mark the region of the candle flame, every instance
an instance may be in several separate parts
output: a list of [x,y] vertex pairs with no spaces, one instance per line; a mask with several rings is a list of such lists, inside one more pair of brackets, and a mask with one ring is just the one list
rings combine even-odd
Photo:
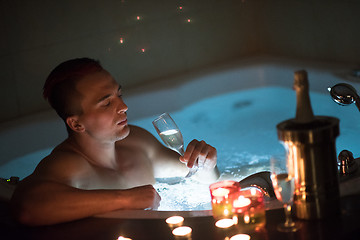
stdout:
[[214,189],[216,190],[212,191],[212,195],[216,197],[222,197],[227,196],[230,192],[230,190],[229,189],[221,188],[217,188],[219,189]]
[[245,214],[244,217],[244,222],[245,224],[249,224],[250,222],[250,216],[247,214]]
[[236,200],[234,200],[233,205],[234,208],[240,208],[245,207],[251,204],[251,200],[248,198],[243,197],[245,196],[241,196]]

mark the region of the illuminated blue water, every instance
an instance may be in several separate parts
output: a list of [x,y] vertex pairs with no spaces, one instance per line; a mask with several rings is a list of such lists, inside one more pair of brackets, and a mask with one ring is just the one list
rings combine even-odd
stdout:
[[[242,91],[214,97],[200,101],[179,111],[170,113],[182,132],[186,146],[193,138],[202,139],[217,148],[218,154],[218,167],[221,173],[221,179],[228,179],[239,180],[253,173],[269,169],[269,160],[271,156],[284,154],[284,148],[277,139],[276,126],[279,122],[295,117],[296,100],[295,93],[292,89],[273,87],[266,87]],[[336,117],[340,119],[340,135],[337,139],[337,153],[346,148],[353,152],[355,157],[360,155],[359,141],[357,137],[360,132],[360,115],[355,106],[342,107],[334,103],[328,95],[313,92],[310,94],[314,115],[323,115]],[[172,210],[175,206],[177,210],[200,209],[210,209],[210,199],[208,185],[191,182],[191,184],[183,183],[173,186],[162,183],[157,186],[164,202],[160,205],[162,210]],[[145,128],[157,136],[151,122],[156,116],[152,116],[133,123]]]
[[[264,87],[220,95],[197,102],[171,114],[182,132],[186,146],[193,138],[202,139],[217,148],[218,154],[218,167],[221,173],[221,179],[230,179],[239,180],[253,173],[269,169],[269,158],[273,155],[284,154],[284,149],[277,139],[276,126],[279,122],[295,117],[295,92],[291,89],[275,87]],[[342,107],[334,103],[328,95],[313,92],[310,94],[314,115],[323,115],[336,117],[340,119],[340,135],[337,139],[337,153],[346,148],[353,152],[355,157],[360,157],[359,142],[357,138],[360,131],[360,115],[355,106]],[[189,184],[187,179],[179,184],[158,183],[156,187],[162,197],[161,210],[175,210],[210,209],[208,185],[193,182]],[[0,177],[18,176],[22,178],[30,174],[41,159],[50,152],[49,148],[14,160],[0,167]],[[151,132],[161,141],[153,127],[151,121],[159,114],[131,122],[144,128]],[[167,99],[163,101],[176,101],[176,99]]]

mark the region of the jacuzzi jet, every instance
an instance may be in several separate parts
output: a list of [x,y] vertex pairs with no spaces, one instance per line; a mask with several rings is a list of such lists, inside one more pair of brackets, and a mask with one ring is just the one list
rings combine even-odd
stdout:
[[359,111],[360,111],[360,98],[355,88],[349,84],[343,83],[339,83],[330,88],[330,86],[328,89],[333,100],[340,105],[346,106],[347,105],[351,105],[349,104],[355,103]]

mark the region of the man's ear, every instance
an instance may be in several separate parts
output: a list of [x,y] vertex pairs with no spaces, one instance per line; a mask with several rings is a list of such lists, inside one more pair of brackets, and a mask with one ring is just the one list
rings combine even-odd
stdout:
[[70,129],[71,129],[76,132],[83,132],[85,129],[83,125],[79,123],[78,116],[74,115],[74,116],[67,117],[66,122]]

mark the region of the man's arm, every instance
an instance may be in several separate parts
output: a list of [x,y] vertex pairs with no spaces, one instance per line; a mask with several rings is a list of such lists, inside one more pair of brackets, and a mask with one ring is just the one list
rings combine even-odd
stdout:
[[120,209],[134,209],[157,208],[160,202],[160,198],[155,189],[150,185],[143,186],[124,190],[84,190],[69,186],[65,184],[51,181],[37,179],[33,175],[20,182],[12,198],[11,203],[15,218],[20,222],[27,225],[48,225],[75,220]]
[[[96,176],[88,162],[83,160],[73,153],[57,151],[40,162],[33,174],[21,181],[18,185],[11,200],[12,207],[15,216],[21,223],[29,225],[46,225],[75,220],[119,209],[134,209],[157,208],[160,201],[160,197],[154,188],[150,185],[143,186],[124,190],[86,190],[89,181],[94,180],[94,176]],[[79,189],[78,186],[85,186],[84,189]]]
[[219,172],[216,166],[217,158],[217,152],[215,148],[207,144],[203,141],[193,140],[187,147],[184,156],[182,157],[177,153],[161,144],[153,135],[144,129],[135,126],[131,126],[131,134],[134,139],[138,139],[138,144],[141,140],[141,145],[145,148],[154,166],[154,174],[156,178],[179,177],[184,177],[188,172],[190,167],[194,167],[195,161],[199,161],[200,166],[205,166],[194,175],[197,180],[202,181],[212,182],[217,180],[219,176]]

